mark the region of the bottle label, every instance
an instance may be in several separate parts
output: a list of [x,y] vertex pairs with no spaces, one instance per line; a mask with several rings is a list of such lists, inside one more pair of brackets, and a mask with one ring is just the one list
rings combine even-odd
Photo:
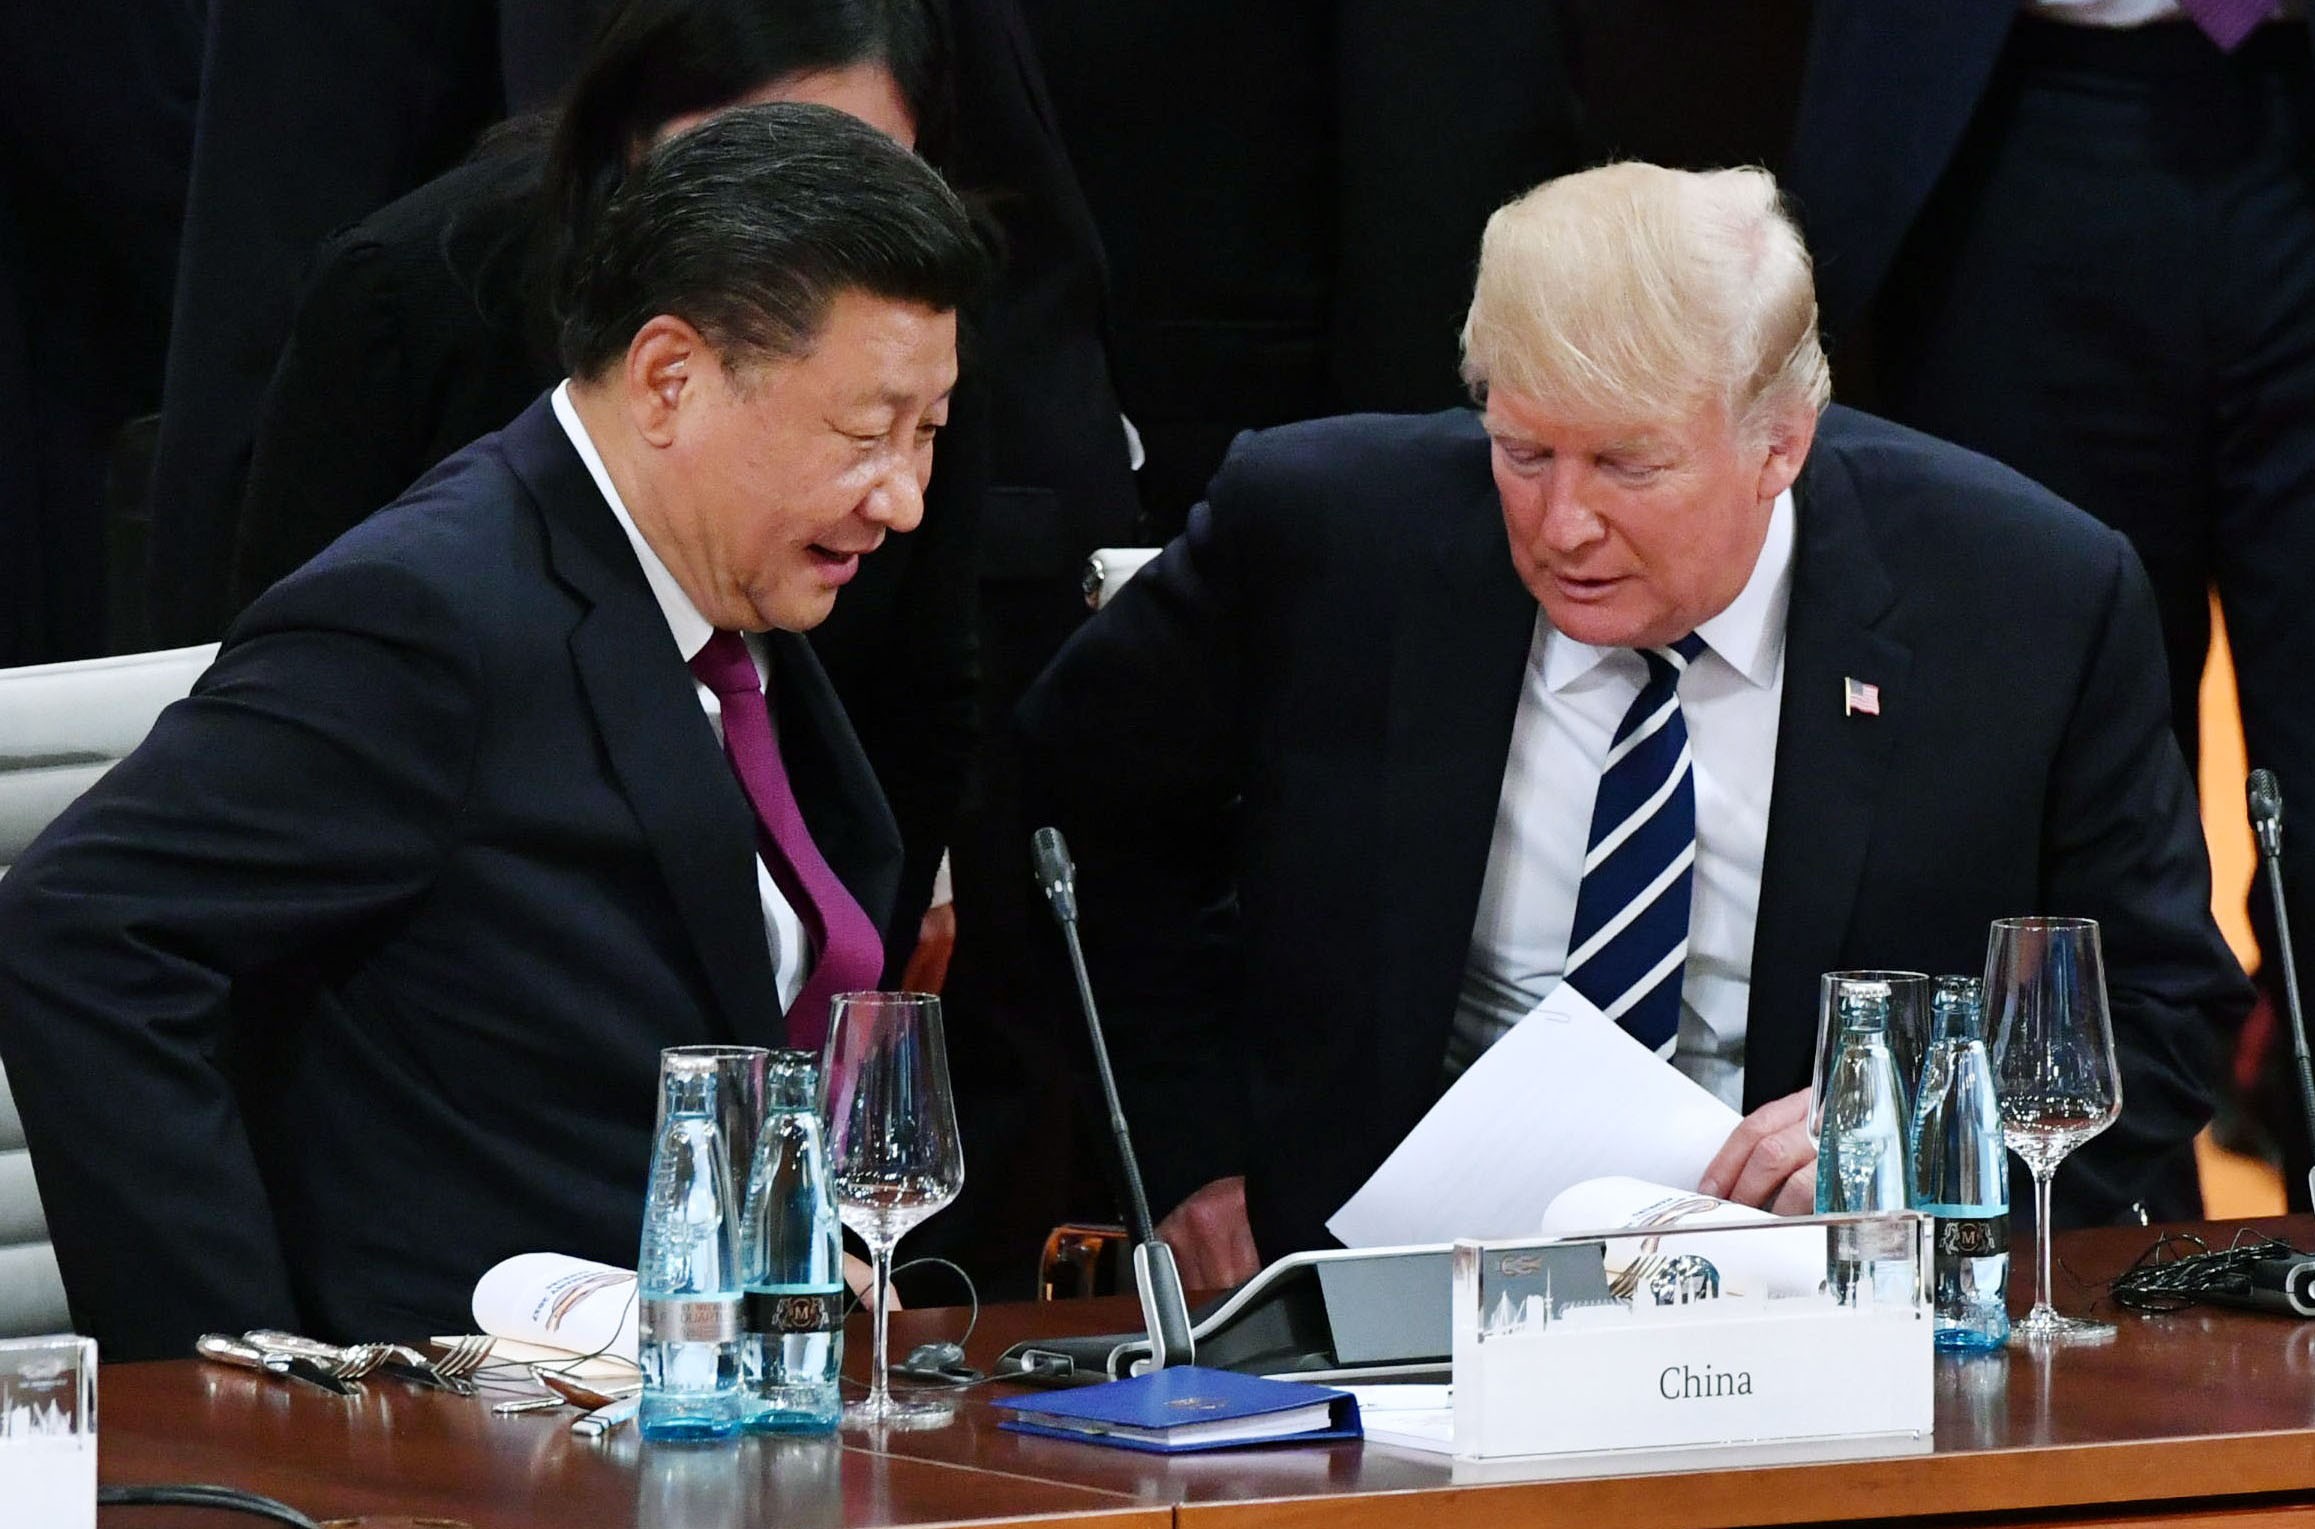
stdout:
[[835,1332],[842,1326],[843,1289],[837,1288],[826,1290],[750,1290],[746,1297],[747,1326],[751,1332],[762,1335],[793,1335]]
[[667,1297],[645,1299],[641,1302],[640,1332],[648,1341],[660,1343],[721,1343],[734,1341],[741,1336],[741,1302],[731,1297]]
[[1966,1257],[1986,1257],[2006,1254],[2009,1250],[2008,1218],[2005,1212],[1981,1216],[1937,1216],[1935,1222],[1935,1250],[1939,1255]]

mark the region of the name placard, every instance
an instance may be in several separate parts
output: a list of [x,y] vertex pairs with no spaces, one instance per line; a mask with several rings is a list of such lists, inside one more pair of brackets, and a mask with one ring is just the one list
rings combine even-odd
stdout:
[[[1529,1245],[1458,1243],[1454,1387],[1455,1454],[1475,1458],[1711,1447],[1888,1436],[1895,1446],[1928,1437],[1934,1418],[1933,1318],[1924,1296],[1921,1221],[1911,1216],[1887,1220],[1861,1245],[1855,1220],[1782,1222],[1762,1234],[1828,1248],[1828,1277],[1819,1289],[1772,1296],[1761,1288],[1722,1290],[1714,1264],[1681,1250],[1680,1236],[1571,1239]],[[1716,1252],[1744,1233],[1720,1230]],[[1567,1277],[1572,1266],[1590,1276],[1580,1283]],[[1537,1288],[1538,1270],[1554,1276]]]

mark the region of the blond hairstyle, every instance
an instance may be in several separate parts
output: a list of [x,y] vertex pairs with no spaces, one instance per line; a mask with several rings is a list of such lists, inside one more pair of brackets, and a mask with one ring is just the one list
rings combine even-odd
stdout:
[[1817,310],[1809,255],[1768,171],[1757,169],[1687,172],[1627,161],[1549,181],[1496,211],[1485,229],[1475,293],[1462,333],[1463,375],[1477,395],[1496,387],[1580,418],[1640,422],[1672,419],[1719,401],[1739,429],[1755,432],[1796,404],[1820,411],[1830,396],[1829,374],[1817,333]]

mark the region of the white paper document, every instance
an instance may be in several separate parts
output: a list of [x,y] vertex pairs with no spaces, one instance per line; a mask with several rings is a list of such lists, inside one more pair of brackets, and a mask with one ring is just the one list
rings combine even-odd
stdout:
[[1394,1383],[1344,1386],[1358,1401],[1363,1434],[1368,1443],[1380,1443],[1445,1455],[1454,1452],[1452,1390],[1450,1385]]
[[1738,1114],[1630,1036],[1565,983],[1484,1052],[1355,1194],[1328,1220],[1328,1230],[1352,1248],[1447,1242],[1459,1237],[1506,1238],[1536,1235],[1552,1199],[1581,1181],[1614,1175],[1692,1189],[1738,1122]]

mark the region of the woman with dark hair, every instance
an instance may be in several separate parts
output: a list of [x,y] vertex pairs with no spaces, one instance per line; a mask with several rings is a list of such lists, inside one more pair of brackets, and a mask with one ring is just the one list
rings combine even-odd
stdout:
[[[946,128],[949,62],[945,12],[938,0],[623,0],[607,16],[557,112],[499,128],[475,159],[388,206],[324,246],[261,410],[234,558],[236,609],[471,440],[501,428],[564,375],[551,338],[564,255],[636,158],[656,142],[730,106],[780,99],[830,105],[917,147]],[[987,416],[969,382],[955,398],[921,528],[886,539],[811,640],[852,720],[899,823],[907,856],[899,902],[885,941],[896,971],[912,949],[975,743],[974,560]]]

